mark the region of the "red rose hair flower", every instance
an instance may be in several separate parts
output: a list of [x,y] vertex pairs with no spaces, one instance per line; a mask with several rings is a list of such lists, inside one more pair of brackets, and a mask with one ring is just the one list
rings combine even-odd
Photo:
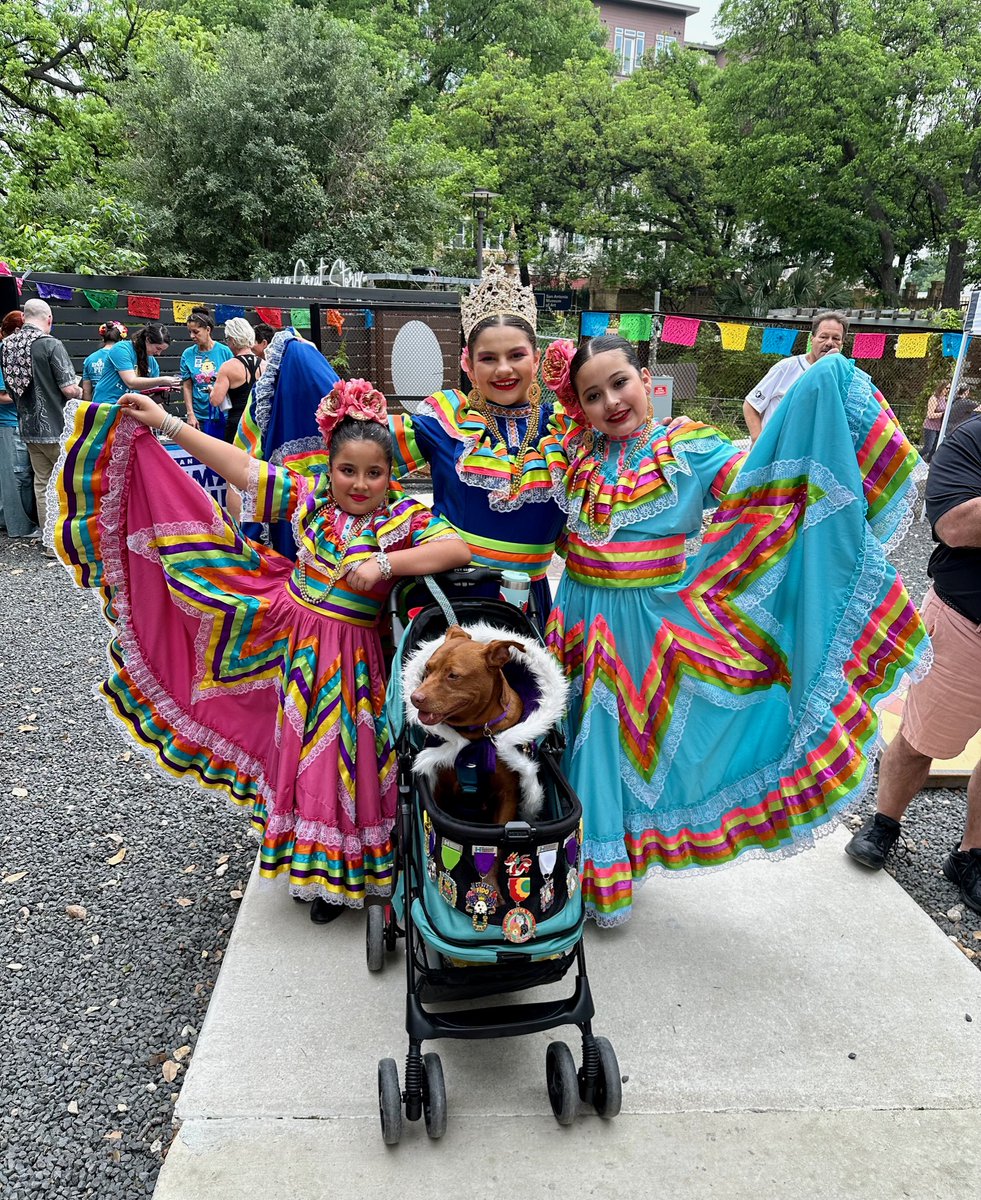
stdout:
[[328,448],[334,429],[347,416],[360,421],[371,421],[387,426],[388,417],[386,397],[365,379],[353,379],[348,381],[339,381],[328,395],[321,400],[315,414],[318,427]]
[[541,374],[544,383],[558,398],[567,414],[579,421],[586,420],[571,381],[569,368],[576,351],[575,343],[567,339],[558,339],[550,344],[542,359]]

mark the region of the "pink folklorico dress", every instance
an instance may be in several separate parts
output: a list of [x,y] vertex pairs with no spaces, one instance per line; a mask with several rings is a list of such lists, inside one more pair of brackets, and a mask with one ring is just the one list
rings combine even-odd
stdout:
[[296,563],[244,540],[237,525],[175,464],[153,435],[114,406],[77,403],[67,413],[62,462],[55,481],[59,506],[53,542],[80,587],[98,589],[112,634],[108,652],[113,673],[99,688],[111,713],[166,772],[224,793],[251,812],[252,825],[262,834],[260,869],[265,878],[288,873],[292,894],[357,907],[368,893],[389,894],[393,867],[392,829],[396,807],[395,758],[384,709],[386,673],[376,621],[391,584],[360,594],[336,577],[339,564],[362,561],[381,548],[392,552],[453,534],[445,523],[412,499],[396,497],[365,519],[336,510],[321,484],[283,468],[255,461],[244,505],[244,520],[291,520],[299,551]]

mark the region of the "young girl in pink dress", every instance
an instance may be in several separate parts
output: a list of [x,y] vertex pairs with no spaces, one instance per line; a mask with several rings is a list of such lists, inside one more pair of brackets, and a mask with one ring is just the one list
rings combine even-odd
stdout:
[[[113,675],[100,687],[111,713],[163,769],[208,789],[219,789],[250,811],[253,825],[261,833],[260,872],[265,877],[287,874],[293,897],[312,902],[310,919],[323,924],[371,894],[387,895],[391,889],[396,798],[395,759],[384,711],[386,671],[376,624],[395,576],[426,574],[468,563],[471,552],[446,524],[416,502],[389,490],[392,452],[384,397],[363,380],[339,383],[318,408],[318,423],[328,446],[329,472],[315,480],[251,458],[241,450],[191,427],[143,395],[127,393],[116,406],[76,404],[67,416],[54,543],[80,586],[99,589],[113,634],[109,649]],[[160,430],[243,492],[245,520],[291,520],[299,551],[295,562],[244,540],[238,526],[177,466],[150,430]]]

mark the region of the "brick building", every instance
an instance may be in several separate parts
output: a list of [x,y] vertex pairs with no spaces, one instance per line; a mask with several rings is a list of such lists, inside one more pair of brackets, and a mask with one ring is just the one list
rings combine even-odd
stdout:
[[619,74],[626,77],[639,67],[644,55],[652,51],[656,54],[676,44],[684,45],[686,19],[699,11],[699,7],[663,0],[595,0],[601,21],[608,31],[608,45],[620,61]]

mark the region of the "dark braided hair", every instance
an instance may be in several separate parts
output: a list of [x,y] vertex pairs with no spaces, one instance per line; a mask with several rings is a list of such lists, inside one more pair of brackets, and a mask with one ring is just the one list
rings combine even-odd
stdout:
[[606,352],[618,350],[622,351],[628,363],[639,375],[643,368],[634,346],[630,342],[618,335],[606,334],[588,339],[579,346],[570,363],[569,370],[570,383],[577,393],[576,378],[583,365],[593,357]]
[[391,471],[393,460],[393,441],[387,425],[383,425],[375,421],[356,419],[352,417],[344,417],[332,431],[330,443],[330,454],[331,458],[346,444],[357,441],[369,441],[378,446],[384,454],[389,471]]
[[506,326],[520,331],[527,337],[533,350],[537,348],[537,341],[535,331],[528,322],[521,317],[514,314],[496,314],[487,317],[478,322],[471,331],[467,341],[468,352],[473,355],[476,342],[480,334],[486,329],[497,326]]

